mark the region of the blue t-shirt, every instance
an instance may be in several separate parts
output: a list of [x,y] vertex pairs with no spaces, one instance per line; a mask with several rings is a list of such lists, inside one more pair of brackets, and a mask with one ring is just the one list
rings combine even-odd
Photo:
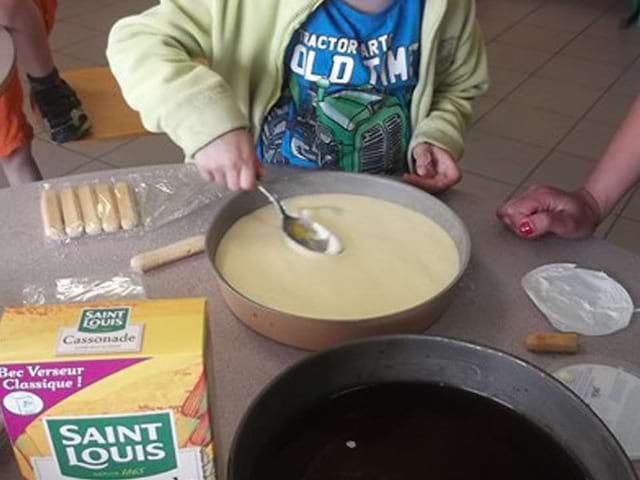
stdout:
[[281,97],[265,118],[257,148],[258,155],[264,163],[286,164],[310,168],[323,168],[374,173],[403,170],[411,131],[409,109],[418,74],[421,23],[424,0],[396,0],[384,11],[374,14],[364,13],[349,6],[342,0],[326,0],[293,36],[287,48],[285,58],[285,80]]

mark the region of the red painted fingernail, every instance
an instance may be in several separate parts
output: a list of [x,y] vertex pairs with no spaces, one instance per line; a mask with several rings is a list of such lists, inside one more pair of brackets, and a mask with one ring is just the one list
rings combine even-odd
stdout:
[[534,230],[532,226],[528,221],[525,221],[520,224],[519,229],[519,230],[521,234],[526,236],[530,236],[534,234]]

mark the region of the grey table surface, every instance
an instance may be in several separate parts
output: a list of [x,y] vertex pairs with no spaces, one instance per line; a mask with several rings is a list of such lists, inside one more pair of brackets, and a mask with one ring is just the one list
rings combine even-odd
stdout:
[[[528,299],[520,285],[520,278],[534,267],[553,262],[571,262],[605,271],[623,284],[636,302],[640,302],[640,258],[602,240],[567,241],[555,238],[532,242],[524,242],[505,230],[495,218],[495,205],[472,195],[454,191],[441,198],[466,222],[472,239],[472,259],[451,306],[427,334],[453,337],[495,347],[518,356],[548,370],[564,364],[591,361],[640,368],[640,321],[634,321],[626,330],[609,336],[581,338],[581,353],[569,357],[547,354],[534,354],[525,350],[524,340],[528,333],[551,331],[550,325]],[[39,184],[0,190],[0,282],[0,306],[22,303],[24,286],[31,284],[50,285],[55,278],[86,276],[106,277],[128,272],[131,255],[192,235],[204,232],[215,213],[215,205],[202,208],[185,217],[143,234],[117,235],[101,238],[87,238],[64,245],[52,245],[44,241],[39,206]],[[217,290],[213,273],[205,256],[200,255],[152,272],[144,277],[145,294],[150,298],[207,296],[211,336],[214,394],[212,399],[218,472],[222,479],[231,441],[243,413],[262,387],[285,368],[308,354],[261,337],[236,320],[224,304]],[[96,179],[127,178],[133,174],[143,173],[148,178],[171,179],[185,167],[176,166],[110,171],[64,179],[59,181],[79,183]],[[0,458],[0,479],[11,480],[19,478],[10,455],[6,451]],[[640,463],[635,468],[640,474]]]

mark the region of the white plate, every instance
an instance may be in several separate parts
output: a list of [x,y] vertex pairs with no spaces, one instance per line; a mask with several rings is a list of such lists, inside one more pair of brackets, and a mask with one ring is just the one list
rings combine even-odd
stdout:
[[621,368],[595,364],[577,364],[567,366],[556,371],[554,375],[562,381],[584,400],[607,425],[612,431],[633,461],[640,460],[640,413],[637,408],[640,403],[640,378]]

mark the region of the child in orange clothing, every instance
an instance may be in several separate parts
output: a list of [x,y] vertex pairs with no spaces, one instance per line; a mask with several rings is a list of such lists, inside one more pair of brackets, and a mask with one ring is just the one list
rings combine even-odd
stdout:
[[[39,110],[51,140],[56,143],[63,143],[80,138],[89,130],[89,122],[74,91],[59,76],[54,64],[48,41],[48,34],[53,26],[58,0],[0,0],[0,25],[8,30],[12,37],[20,64],[24,69],[29,81],[33,101]],[[11,185],[40,180],[42,175],[31,153],[31,143],[33,139],[33,130],[23,111],[23,94],[17,70],[14,71],[5,91],[0,94],[0,162]]]

